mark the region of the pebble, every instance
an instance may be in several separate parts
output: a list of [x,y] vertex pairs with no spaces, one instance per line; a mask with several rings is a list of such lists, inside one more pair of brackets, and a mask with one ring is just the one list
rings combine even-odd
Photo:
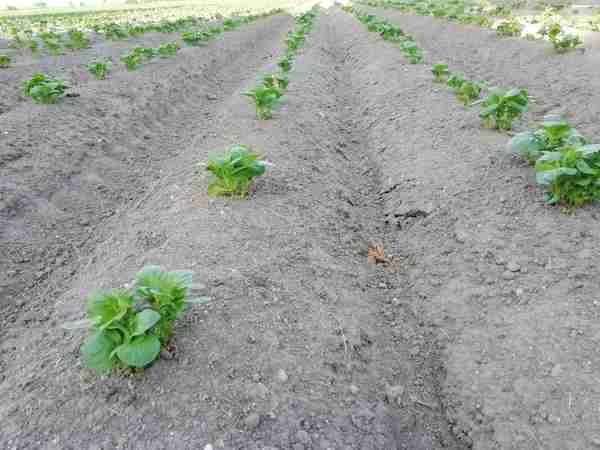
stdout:
[[248,415],[244,421],[245,426],[250,430],[254,430],[255,429],[259,426],[260,422],[260,417],[259,415],[255,413],[250,413],[252,414]]
[[387,401],[391,404],[401,404],[401,398],[404,393],[405,389],[403,385],[389,386],[389,384],[386,388],[386,397]]
[[506,269],[510,271],[511,272],[517,272],[521,270],[521,269],[520,265],[513,261],[511,261],[506,265]]
[[301,430],[296,433],[296,437],[298,441],[304,444],[309,444],[311,440],[309,435],[306,431],[302,430]]
[[276,377],[277,381],[284,383],[288,380],[288,376],[286,372],[282,369],[281,369],[277,372]]
[[257,383],[249,387],[248,392],[249,396],[254,399],[264,399],[266,398],[268,394],[268,390],[266,386],[261,383]]
[[349,391],[353,394],[355,395],[359,393],[359,388],[355,385],[350,385],[349,387]]
[[512,280],[515,278],[515,274],[513,272],[509,271],[506,271],[502,273],[502,278],[505,280]]
[[204,450],[213,450],[213,446],[211,444],[207,444],[206,446],[205,444]]

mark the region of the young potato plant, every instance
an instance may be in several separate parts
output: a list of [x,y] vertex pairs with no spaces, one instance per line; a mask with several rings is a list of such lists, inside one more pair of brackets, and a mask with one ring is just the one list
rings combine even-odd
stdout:
[[293,60],[292,56],[288,54],[289,55],[287,55],[281,59],[279,61],[277,64],[280,69],[281,69],[283,73],[289,73],[292,67],[292,60]]
[[161,44],[156,51],[156,55],[157,54],[162,58],[168,58],[176,55],[180,48],[181,48],[179,43],[175,42],[173,42],[169,43]]
[[141,63],[142,61],[142,57],[138,54],[136,54],[132,52],[121,57],[121,61],[126,65],[127,70],[131,71],[136,70]]
[[447,65],[439,63],[440,64],[435,64],[433,65],[431,70],[434,76],[434,81],[440,83],[444,82],[450,75],[450,72]]
[[110,70],[110,63],[98,61],[94,61],[86,66],[88,70],[96,79],[100,80],[104,80],[108,74]]
[[133,49],[131,53],[138,56],[142,59],[148,61],[152,59],[156,56],[157,52],[158,51],[152,48],[136,47]]
[[423,57],[421,51],[413,40],[406,40],[401,43],[401,48],[405,56],[411,64],[416,64],[422,61]]
[[54,32],[45,32],[40,34],[39,36],[42,41],[44,48],[50,53],[55,56],[60,55],[64,52],[62,52],[61,36]]
[[459,100],[466,106],[479,99],[481,94],[482,88],[482,84],[477,82],[465,81],[456,89],[455,88],[455,93]]
[[250,185],[254,178],[263,175],[266,171],[266,163],[258,159],[258,155],[250,151],[247,147],[238,144],[231,147],[225,154],[214,157],[210,159],[207,166],[207,170],[213,174],[215,178],[208,188],[209,195],[218,196],[234,196],[247,197]]
[[289,79],[284,75],[275,75],[271,74],[264,77],[263,80],[264,87],[276,89],[282,93],[288,87],[289,83]]
[[447,83],[447,85],[451,88],[456,91],[457,90],[462,86],[462,84],[466,82],[463,75],[459,74],[453,74],[448,78]]
[[264,120],[272,118],[272,109],[276,104],[282,95],[282,91],[275,87],[263,86],[258,87],[251,91],[242,92],[242,95],[249,97],[255,102],[256,107],[257,117]]
[[509,19],[498,24],[496,31],[498,35],[503,36],[509,37],[514,36],[520,36],[523,29],[523,26],[515,19]]
[[544,152],[538,159],[535,166],[536,172],[536,181],[547,190],[545,198],[546,204],[557,204],[564,203],[570,208],[575,208],[596,200],[600,200],[600,145],[584,145],[578,147],[570,146],[563,147],[556,151]]
[[578,147],[586,144],[589,142],[567,122],[563,119],[559,118],[549,117],[544,120],[540,129],[533,131],[528,131],[516,134],[509,142],[509,147],[514,155],[524,159],[533,165],[544,152],[555,151],[563,147]]
[[11,58],[7,55],[0,55],[0,68],[6,68],[10,67],[11,62]]
[[57,99],[64,94],[66,88],[63,82],[59,80],[52,79],[41,73],[36,73],[31,79],[24,82],[23,85],[23,91],[24,95],[31,97],[35,103],[49,104],[56,103]]
[[487,98],[474,103],[475,104],[481,103],[483,107],[480,115],[484,120],[487,126],[491,126],[493,121],[496,129],[503,130],[511,130],[513,121],[527,111],[528,105],[528,94],[526,90],[522,89],[512,89],[507,91],[499,88],[493,88]]
[[91,332],[80,349],[85,367],[105,373],[118,368],[138,369],[146,367],[158,358],[162,347],[167,346],[172,338],[174,321],[181,315],[187,304],[203,304],[207,302],[206,298],[192,299],[188,297],[188,291],[191,286],[192,275],[188,272],[165,272],[160,267],[150,266],[143,269],[137,274],[132,288],[93,294],[87,299],[87,320],[65,324],[64,328],[69,329],[88,328]]
[[557,53],[565,53],[580,46],[582,43],[581,39],[578,36],[564,33],[561,33],[553,37],[550,37],[550,40],[554,47]]
[[71,50],[75,50],[88,48],[91,46],[89,38],[85,34],[85,33],[79,30],[70,30],[68,33],[69,40],[65,43],[65,47]]
[[195,32],[186,32],[182,33],[182,40],[187,44],[193,46],[197,46],[201,44],[210,40],[214,35],[208,31],[197,31]]

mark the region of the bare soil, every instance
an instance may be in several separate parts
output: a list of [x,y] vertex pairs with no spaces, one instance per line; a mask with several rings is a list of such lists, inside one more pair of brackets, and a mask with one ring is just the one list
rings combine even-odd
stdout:
[[[104,82],[82,79],[71,90],[81,95],[46,107],[15,100],[0,117],[0,308],[0,391],[0,448],[121,449],[274,449],[589,449],[600,443],[598,409],[600,403],[598,339],[598,206],[585,207],[573,216],[543,205],[529,168],[514,160],[506,149],[507,136],[483,128],[475,110],[464,109],[444,87],[433,85],[428,65],[409,65],[398,50],[367,31],[352,16],[334,9],[322,11],[290,75],[290,88],[272,121],[257,121],[252,105],[239,94],[275,68],[293,20],[278,15],[225,34],[205,47],[182,50],[175,59],[150,64],[133,73],[118,72]],[[83,317],[83,300],[91,291],[125,284],[147,263],[195,271],[195,293],[211,296],[211,304],[190,310],[176,328],[178,352],[174,359],[161,359],[139,377],[100,377],[80,367],[79,348],[84,336],[60,329],[61,323]],[[571,120],[585,135],[598,136],[599,89],[594,55],[569,55],[546,66],[546,48],[526,41],[509,42],[533,58],[518,71],[504,41],[489,39],[479,45],[490,48],[486,70],[471,47],[486,38],[484,30],[447,29],[445,23],[379,10],[415,36],[430,62],[444,61],[472,77],[528,87],[537,101],[522,126],[551,109],[572,112]],[[275,164],[268,176],[259,181],[247,201],[207,198],[208,177],[203,165],[209,154],[237,142],[252,146]],[[388,264],[369,263],[368,248],[382,243]]]

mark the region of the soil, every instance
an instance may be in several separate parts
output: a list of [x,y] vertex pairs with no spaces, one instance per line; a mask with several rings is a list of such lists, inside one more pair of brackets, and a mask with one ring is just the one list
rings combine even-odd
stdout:
[[[432,84],[429,63],[441,59],[472,77],[521,84],[538,100],[527,120],[536,120],[547,108],[574,112],[570,120],[585,134],[596,137],[599,89],[593,55],[570,55],[547,66],[544,45],[516,40],[510,44],[532,54],[531,67],[519,68],[506,51],[508,41],[488,39],[490,72],[468,72],[482,63],[469,47],[486,38],[484,30],[446,30],[443,22],[378,10],[416,36],[428,56],[426,65],[409,65],[397,49],[367,31],[349,13],[323,9],[290,74],[290,87],[272,121],[257,121],[252,105],[239,93],[254,86],[262,74],[274,71],[293,21],[281,14],[229,32],[204,47],[182,49],[176,58],[147,65],[134,72],[117,71],[106,81],[82,80],[71,90],[81,95],[46,107],[18,100],[0,116],[1,251],[0,397],[0,448],[247,449],[590,449],[599,444],[598,329],[598,208],[591,205],[572,215],[544,206],[529,167],[513,159],[505,148],[508,136],[483,128],[475,110],[464,109],[444,87]],[[210,305],[191,308],[175,327],[177,354],[161,359],[139,377],[99,376],[80,367],[79,349],[84,335],[63,330],[61,323],[84,317],[83,300],[91,291],[124,285],[146,264],[194,271],[194,293],[212,297]],[[212,199],[205,194],[209,180],[203,164],[210,154],[241,142],[264,154],[274,165],[246,200]]]

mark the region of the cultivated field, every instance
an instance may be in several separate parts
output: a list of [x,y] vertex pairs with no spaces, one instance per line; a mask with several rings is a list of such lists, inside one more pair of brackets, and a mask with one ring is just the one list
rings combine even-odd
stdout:
[[182,2],[155,7],[44,16],[12,13],[0,18],[4,35],[0,48],[0,120],[0,449],[367,449],[588,450],[600,447],[600,276],[600,145],[600,55],[593,11],[580,27],[555,10],[523,14],[459,2],[374,2],[337,5],[266,1],[218,4]]

